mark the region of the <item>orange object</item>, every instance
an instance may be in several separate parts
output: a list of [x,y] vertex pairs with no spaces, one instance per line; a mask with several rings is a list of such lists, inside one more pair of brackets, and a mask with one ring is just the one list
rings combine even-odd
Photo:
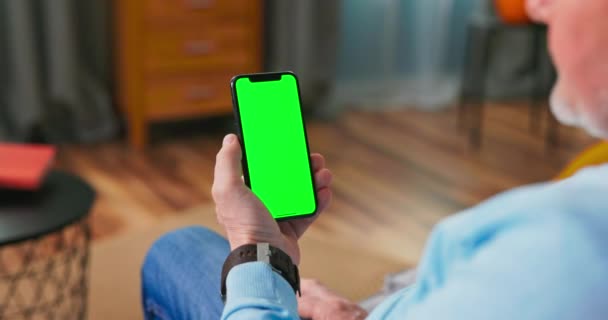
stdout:
[[33,190],[39,188],[45,175],[48,170],[56,152],[54,146],[42,145],[1,144],[0,144],[0,187],[14,189]]
[[527,13],[525,4],[526,0],[495,0],[494,2],[498,16],[500,17],[502,21],[508,24],[527,24],[531,22],[531,20]]
[[556,178],[556,180],[559,180],[567,178],[573,175],[580,170],[586,167],[594,166],[604,164],[608,164],[608,142],[600,142],[590,147],[582,152],[561,171]]

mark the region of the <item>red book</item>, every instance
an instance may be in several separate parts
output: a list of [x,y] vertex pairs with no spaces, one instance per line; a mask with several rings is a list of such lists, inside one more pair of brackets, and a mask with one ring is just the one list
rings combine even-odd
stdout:
[[0,143],[0,187],[4,188],[30,190],[38,189],[50,167],[56,151],[53,146],[43,145],[34,145],[10,144]]

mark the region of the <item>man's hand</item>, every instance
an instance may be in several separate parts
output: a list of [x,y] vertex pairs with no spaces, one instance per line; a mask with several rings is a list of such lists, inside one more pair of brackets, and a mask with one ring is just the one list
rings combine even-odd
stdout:
[[295,264],[299,264],[300,254],[297,241],[310,225],[329,204],[331,199],[331,192],[329,188],[332,178],[331,172],[325,168],[324,158],[319,154],[312,154],[311,158],[317,195],[318,205],[316,214],[309,218],[288,221],[277,223],[262,202],[244,184],[241,174],[241,148],[237,138],[234,134],[229,134],[224,139],[222,148],[217,155],[212,193],[215,202],[218,221],[223,225],[226,230],[231,249],[235,249],[242,245],[266,242],[286,252],[292,259]]
[[361,320],[367,317],[367,312],[356,304],[349,301],[345,298],[339,296],[321,284],[317,280],[309,279],[301,279],[301,286],[302,296],[298,298],[298,312],[300,317],[315,320]]

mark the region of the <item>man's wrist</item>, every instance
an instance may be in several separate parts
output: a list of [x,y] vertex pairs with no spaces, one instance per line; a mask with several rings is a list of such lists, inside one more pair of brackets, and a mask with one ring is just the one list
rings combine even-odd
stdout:
[[229,234],[228,239],[231,251],[232,250],[234,250],[244,245],[254,244],[261,243],[270,243],[270,242],[262,240],[252,237],[245,236],[231,237]]
[[295,244],[291,244],[291,240],[287,239],[282,235],[273,235],[266,233],[242,232],[239,230],[234,230],[227,228],[226,229],[227,236],[231,251],[236,249],[244,245],[250,244],[267,243],[274,247],[279,249],[286,253],[292,260],[293,264],[299,265],[299,249],[297,246],[297,240],[294,240]]
[[280,249],[272,246],[268,243],[259,243],[257,244],[248,244],[240,246],[233,250],[228,256],[222,267],[221,288],[222,297],[225,298],[226,290],[226,280],[229,273],[232,268],[241,264],[253,262],[263,262],[272,268],[271,269],[283,277],[292,287],[295,292],[300,293],[300,280],[298,268],[293,262],[289,255]]
[[288,310],[292,316],[291,318],[296,319],[298,307],[297,306],[296,296],[289,282],[276,272],[269,266],[265,263],[259,262],[254,262],[239,265],[232,269],[227,277],[226,285],[227,291],[225,311],[230,312],[240,309],[245,300],[250,301],[257,298],[262,299],[273,305],[282,307]]
[[249,235],[232,235],[228,234],[228,239],[231,251],[236,249],[244,245],[263,243],[267,243],[286,252],[285,247],[282,242],[278,241],[275,239],[270,239],[269,237],[265,237]]

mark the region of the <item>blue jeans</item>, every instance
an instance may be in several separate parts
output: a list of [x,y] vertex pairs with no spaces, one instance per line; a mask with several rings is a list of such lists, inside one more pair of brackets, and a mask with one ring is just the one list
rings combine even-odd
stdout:
[[145,320],[159,319],[163,320],[170,319],[176,320],[181,319],[220,319],[223,307],[220,295],[220,282],[222,265],[230,250],[228,242],[222,237],[214,232],[202,227],[187,227],[167,234],[163,236],[153,244],[146,257],[142,269],[142,295]]

